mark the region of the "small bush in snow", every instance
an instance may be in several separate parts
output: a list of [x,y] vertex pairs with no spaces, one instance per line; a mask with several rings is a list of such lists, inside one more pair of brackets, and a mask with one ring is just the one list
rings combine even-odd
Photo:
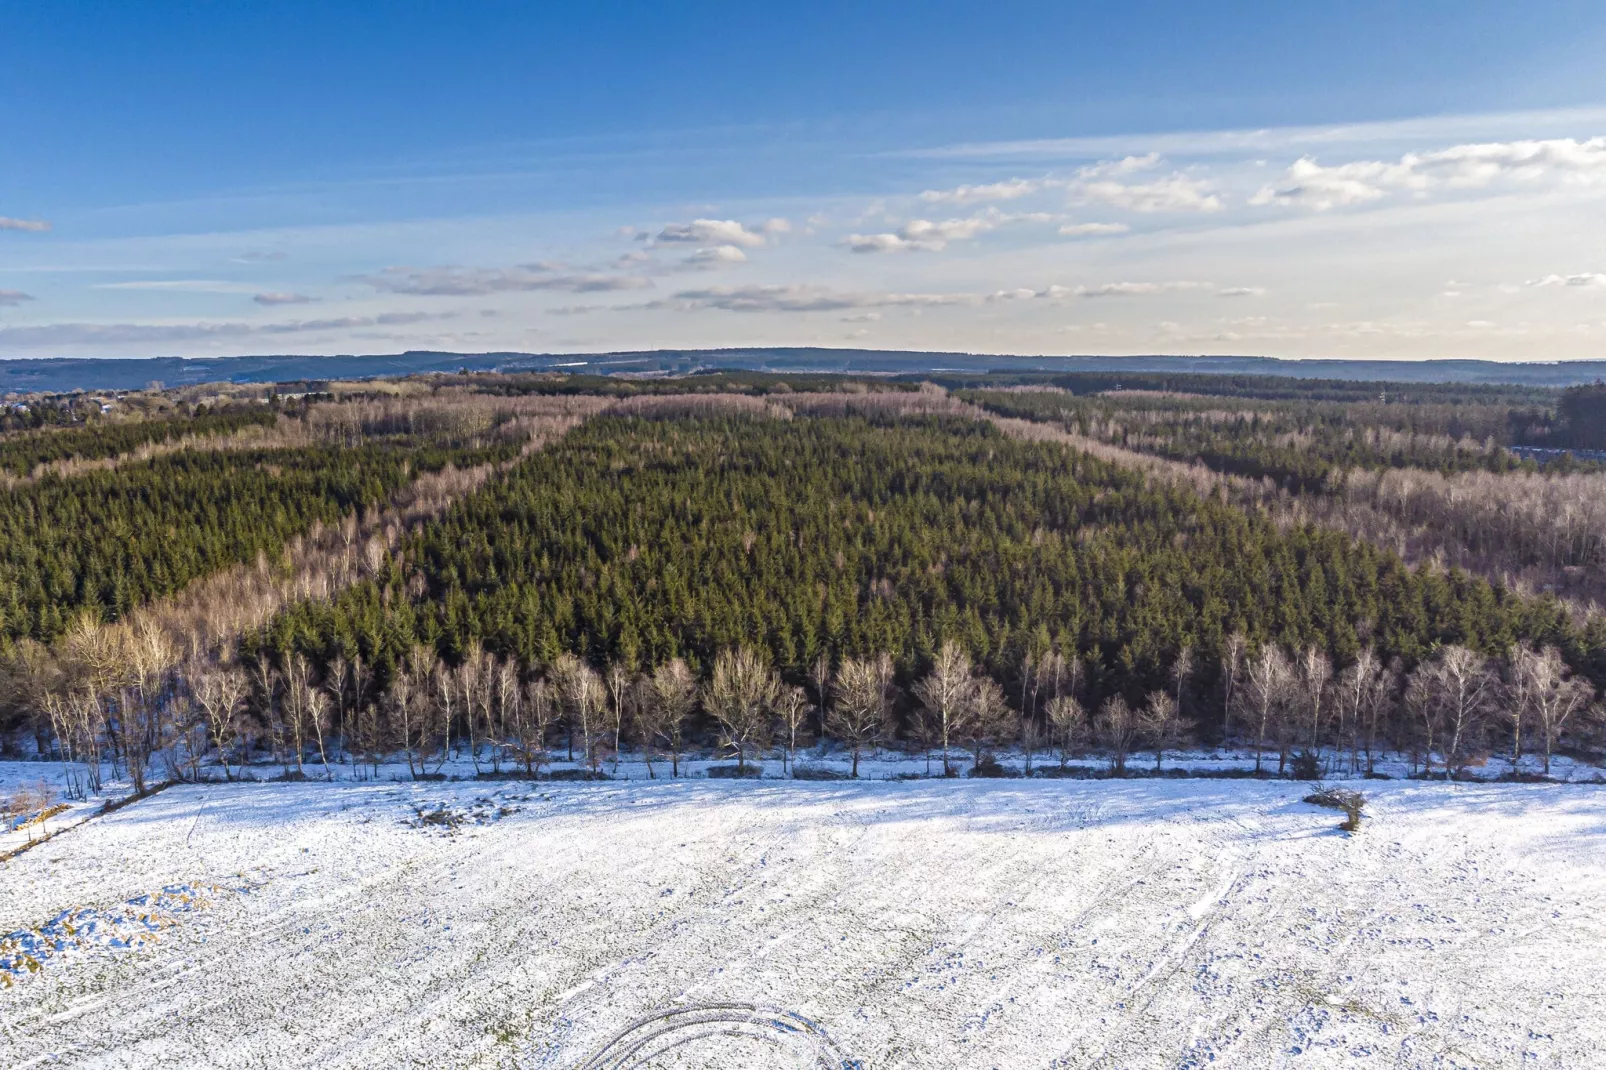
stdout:
[[1011,767],[1007,767],[998,762],[995,756],[984,753],[969,772],[969,776],[979,778],[1014,778],[1020,776],[1019,772]]
[[756,779],[760,777],[762,770],[758,765],[724,765],[710,766],[706,771],[706,776],[710,778],[727,779]]
[[1353,832],[1359,829],[1366,799],[1361,793],[1347,789],[1318,785],[1316,791],[1304,797],[1304,801],[1311,804],[1341,811],[1347,816],[1339,827],[1345,832]]
[[1310,750],[1305,750],[1294,756],[1290,764],[1290,777],[1295,780],[1314,781],[1319,779],[1321,772],[1321,764],[1319,756]]
[[829,781],[850,779],[847,773],[827,767],[804,764],[797,764],[793,766],[792,775],[793,779],[812,781]]

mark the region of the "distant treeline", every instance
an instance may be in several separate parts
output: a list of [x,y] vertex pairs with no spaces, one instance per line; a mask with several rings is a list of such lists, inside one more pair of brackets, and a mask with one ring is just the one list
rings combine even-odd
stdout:
[[1554,407],[1559,392],[1551,388],[1523,385],[1298,379],[1269,375],[1225,375],[1205,373],[1087,372],[1060,374],[1022,372],[975,375],[943,374],[924,377],[950,389],[995,389],[1012,386],[1047,385],[1083,394],[1138,390],[1277,401],[1365,402],[1380,401],[1396,404],[1497,405],[1546,408]]

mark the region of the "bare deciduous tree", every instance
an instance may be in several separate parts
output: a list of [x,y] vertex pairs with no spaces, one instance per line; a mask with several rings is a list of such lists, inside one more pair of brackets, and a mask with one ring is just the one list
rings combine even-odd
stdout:
[[956,643],[947,640],[938,650],[930,673],[915,684],[912,691],[922,707],[922,714],[929,736],[941,747],[944,776],[952,776],[954,772],[950,758],[951,741],[955,736],[962,735],[973,707],[971,699],[976,683],[972,674],[970,658]]
[[1436,708],[1439,723],[1443,725],[1444,757],[1447,775],[1455,776],[1464,770],[1470,755],[1480,744],[1496,691],[1496,679],[1489,669],[1487,658],[1463,646],[1445,646],[1434,659],[1420,667],[1414,675],[1421,679],[1427,691],[1425,698],[1428,704]]
[[990,677],[978,678],[969,693],[966,711],[962,724],[963,733],[970,744],[973,760],[973,768],[981,764],[982,756],[988,745],[996,743],[1001,735],[1008,733],[1013,727],[1014,719],[1007,705],[1002,688]]
[[191,692],[203,713],[210,741],[227,780],[233,780],[229,757],[242,739],[241,716],[249,682],[244,673],[237,668],[202,669],[191,681]]
[[525,688],[515,740],[516,755],[525,767],[526,775],[533,779],[538,775],[546,755],[546,738],[559,716],[561,701],[548,680],[541,678],[530,682]]
[[1062,694],[1050,700],[1045,709],[1054,742],[1059,752],[1061,768],[1065,768],[1069,760],[1086,742],[1090,727],[1085,709],[1078,699],[1068,694]]
[[672,776],[678,777],[684,727],[696,703],[697,684],[689,667],[684,660],[676,658],[657,667],[650,677],[642,710],[651,720],[651,728],[643,730],[649,755],[652,739],[661,740],[671,753]]
[[1111,772],[1124,776],[1128,756],[1138,730],[1137,718],[1125,699],[1119,695],[1113,695],[1107,699],[1101,707],[1095,723],[1095,729],[1099,742],[1109,752]]
[[873,747],[883,739],[889,727],[893,667],[891,657],[885,653],[862,659],[845,658],[837,669],[833,705],[828,722],[831,731],[851,749],[851,775],[856,778],[862,750]]
[[598,771],[600,761],[599,742],[603,731],[605,691],[601,678],[595,670],[573,654],[565,653],[553,663],[551,676],[561,696],[572,727],[581,734],[585,767],[593,773]]
[[[398,737],[406,756],[410,775],[416,779],[425,767],[429,752],[427,717],[428,692],[427,681],[430,665],[430,654],[423,646],[414,646],[409,652],[406,661],[394,674],[388,698],[396,725]],[[415,764],[415,746],[417,759]]]
[[739,771],[745,772],[747,751],[763,747],[769,737],[773,705],[779,686],[779,678],[764,655],[750,647],[724,651],[716,656],[712,677],[704,695],[704,707],[721,727],[723,744],[736,750]]
[[802,688],[794,685],[782,685],[776,700],[775,709],[786,738],[784,768],[789,772],[794,766],[799,734],[804,730],[811,706],[806,693]]
[[608,694],[608,710],[612,728],[614,745],[613,768],[617,772],[621,756],[624,728],[631,718],[629,705],[634,693],[635,674],[631,666],[622,661],[609,662],[604,678]]
[[1156,773],[1162,770],[1164,752],[1179,745],[1186,735],[1178,703],[1171,695],[1161,691],[1154,691],[1149,694],[1145,705],[1139,717],[1140,730],[1156,748]]
[[1317,647],[1311,646],[1300,656],[1298,666],[1298,681],[1305,718],[1307,747],[1314,753],[1320,753],[1324,717],[1327,712],[1326,700],[1333,673],[1331,662],[1325,653]]
[[1371,648],[1361,649],[1356,661],[1341,673],[1334,689],[1340,718],[1347,730],[1350,751],[1349,772],[1353,774],[1358,771],[1358,755],[1364,737],[1369,772],[1371,768],[1372,740],[1375,733],[1376,718],[1386,701],[1386,686],[1385,673],[1380,660]]
[[1238,701],[1238,687],[1242,676],[1244,661],[1248,645],[1247,640],[1243,633],[1235,631],[1224,640],[1221,655],[1221,675],[1223,691],[1223,741],[1230,740],[1232,715]]
[[1552,755],[1570,720],[1589,705],[1592,695],[1589,684],[1570,676],[1558,650],[1553,646],[1536,653],[1521,648],[1515,655],[1513,669],[1515,676],[1521,681],[1522,699],[1527,705],[1543,739],[1545,775],[1549,775]]
[[1257,774],[1261,771],[1266,739],[1273,735],[1280,735],[1280,723],[1283,719],[1293,679],[1293,669],[1280,648],[1268,643],[1248,662],[1242,694],[1244,706],[1251,719],[1255,735],[1256,763],[1255,770]]

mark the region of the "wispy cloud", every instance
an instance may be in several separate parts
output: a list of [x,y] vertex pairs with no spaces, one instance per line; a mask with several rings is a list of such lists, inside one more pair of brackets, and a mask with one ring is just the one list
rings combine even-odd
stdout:
[[1569,288],[1606,287],[1606,273],[1593,272],[1566,275],[1552,274],[1530,281],[1527,285],[1531,287],[1565,287]]
[[14,231],[40,233],[51,231],[52,226],[48,221],[40,220],[34,220],[0,216],[0,231]]
[[382,291],[402,294],[437,296],[479,296],[505,292],[550,291],[581,293],[635,290],[651,287],[651,280],[635,275],[566,272],[555,266],[537,263],[504,268],[467,268],[446,266],[429,268],[389,267],[380,272],[361,277],[363,281]]
[[933,307],[978,304],[981,298],[973,294],[901,293],[860,290],[840,290],[810,285],[752,286],[718,287],[680,291],[673,296],[673,305],[682,309],[716,309],[735,312],[813,312],[894,307]]
[[23,292],[11,289],[0,289],[0,307],[14,307],[26,302],[35,300],[32,296]]
[[71,347],[106,345],[124,346],[175,343],[234,338],[281,336],[391,326],[401,326],[456,318],[456,313],[395,312],[369,316],[345,317],[272,323],[228,322],[204,322],[149,324],[58,323],[33,326],[0,327],[0,345],[21,348],[54,346]]
[[252,293],[256,288],[248,284],[208,279],[148,279],[94,284],[95,289],[137,291],[185,293],[226,294]]
[[964,185],[945,190],[928,189],[920,194],[920,199],[930,203],[968,204],[982,202],[1011,200],[1032,195],[1063,184],[1060,180],[1045,177],[1033,179],[1014,178],[986,184]]
[[1584,184],[1606,181],[1606,136],[1581,141],[1571,138],[1463,144],[1439,151],[1408,153],[1396,161],[1363,160],[1332,166],[1323,166],[1309,155],[1290,165],[1283,183],[1265,185],[1249,200],[1252,205],[1295,205],[1320,211],[1378,200],[1395,191],[1423,193],[1437,188],[1465,189],[1485,187],[1502,180],[1534,181],[1548,178]]
[[1083,203],[1100,203],[1114,208],[1142,213],[1185,212],[1217,212],[1225,207],[1222,197],[1205,182],[1179,173],[1145,183],[1125,183],[1111,179],[1083,182],[1074,188],[1074,198]]
[[256,304],[267,306],[293,305],[311,303],[318,299],[308,296],[291,292],[270,291],[255,294],[253,300]]
[[1067,223],[1058,228],[1058,233],[1063,236],[1073,237],[1111,235],[1126,233],[1131,229],[1127,224],[1102,222]]

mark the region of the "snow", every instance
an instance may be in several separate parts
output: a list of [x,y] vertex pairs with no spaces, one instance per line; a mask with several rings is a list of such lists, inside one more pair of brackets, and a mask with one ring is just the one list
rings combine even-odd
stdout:
[[[82,938],[0,988],[0,1061],[9,1066],[179,1067],[620,1066],[616,1053],[646,1037],[652,1068],[842,1067],[896,1068],[1589,1066],[1606,1037],[1606,793],[1590,785],[1369,782],[1367,820],[1355,836],[1336,831],[1341,815],[1300,802],[1308,784],[1160,779],[859,782],[351,782],[175,786],[0,863],[0,936],[59,932],[64,918],[98,919],[108,938]],[[142,909],[154,919],[135,940],[114,921]]]

